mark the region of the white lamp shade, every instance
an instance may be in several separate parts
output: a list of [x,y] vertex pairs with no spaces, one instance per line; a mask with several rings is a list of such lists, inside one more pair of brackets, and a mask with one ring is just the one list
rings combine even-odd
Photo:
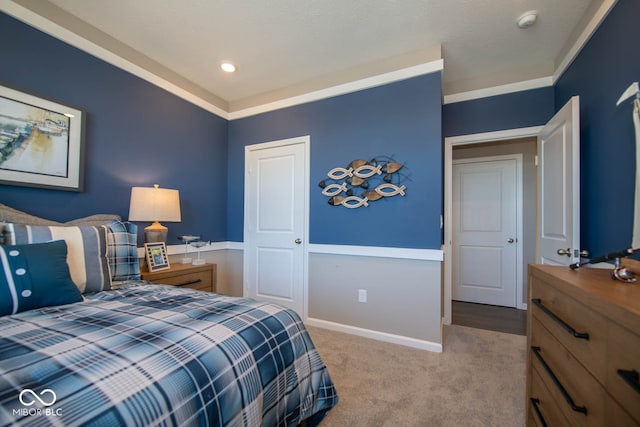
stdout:
[[181,222],[181,217],[179,195],[178,190],[160,188],[156,185],[155,187],[132,187],[131,194],[129,216],[129,220],[134,221],[154,221]]

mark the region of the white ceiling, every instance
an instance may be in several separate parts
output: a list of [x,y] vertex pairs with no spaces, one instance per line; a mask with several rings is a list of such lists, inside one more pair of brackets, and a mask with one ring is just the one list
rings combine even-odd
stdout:
[[[27,10],[151,72],[227,111],[245,108],[444,58],[443,82],[445,95],[552,76],[604,0],[63,0],[0,0],[4,10],[11,15],[16,8]],[[533,27],[523,30],[516,26],[517,17],[529,10],[537,10],[540,17]],[[223,59],[237,63],[238,71],[230,75],[220,71],[217,66]]]

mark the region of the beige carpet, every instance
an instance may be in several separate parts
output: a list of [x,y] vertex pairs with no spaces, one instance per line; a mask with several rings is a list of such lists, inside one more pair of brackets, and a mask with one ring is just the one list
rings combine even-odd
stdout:
[[525,422],[525,383],[526,337],[453,325],[444,328],[444,352],[434,353],[317,328],[309,327],[310,334],[334,381],[339,397],[339,404],[331,410],[322,422],[320,427],[351,426],[523,426]]

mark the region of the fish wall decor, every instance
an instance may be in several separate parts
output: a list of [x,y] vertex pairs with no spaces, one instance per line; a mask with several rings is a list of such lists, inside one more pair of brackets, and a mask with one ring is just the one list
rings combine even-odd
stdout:
[[406,167],[389,156],[377,156],[368,161],[360,159],[351,161],[346,167],[335,167],[327,173],[327,178],[320,181],[318,185],[322,190],[322,194],[329,197],[328,203],[333,206],[343,206],[350,209],[362,207],[368,207],[370,202],[399,195],[405,196],[407,187],[400,182],[407,178],[399,172]]

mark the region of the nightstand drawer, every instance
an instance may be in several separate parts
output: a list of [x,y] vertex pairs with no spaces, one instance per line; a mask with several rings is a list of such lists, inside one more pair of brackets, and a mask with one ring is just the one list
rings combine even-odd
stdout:
[[162,279],[156,279],[155,282],[158,283],[166,284],[175,286],[201,290],[212,291],[211,274],[208,272],[198,272],[194,273],[189,273]]
[[175,264],[169,269],[153,272],[143,271],[141,275],[142,279],[150,281],[157,284],[163,284],[211,292],[216,292],[216,264],[207,264],[196,266],[189,264]]

